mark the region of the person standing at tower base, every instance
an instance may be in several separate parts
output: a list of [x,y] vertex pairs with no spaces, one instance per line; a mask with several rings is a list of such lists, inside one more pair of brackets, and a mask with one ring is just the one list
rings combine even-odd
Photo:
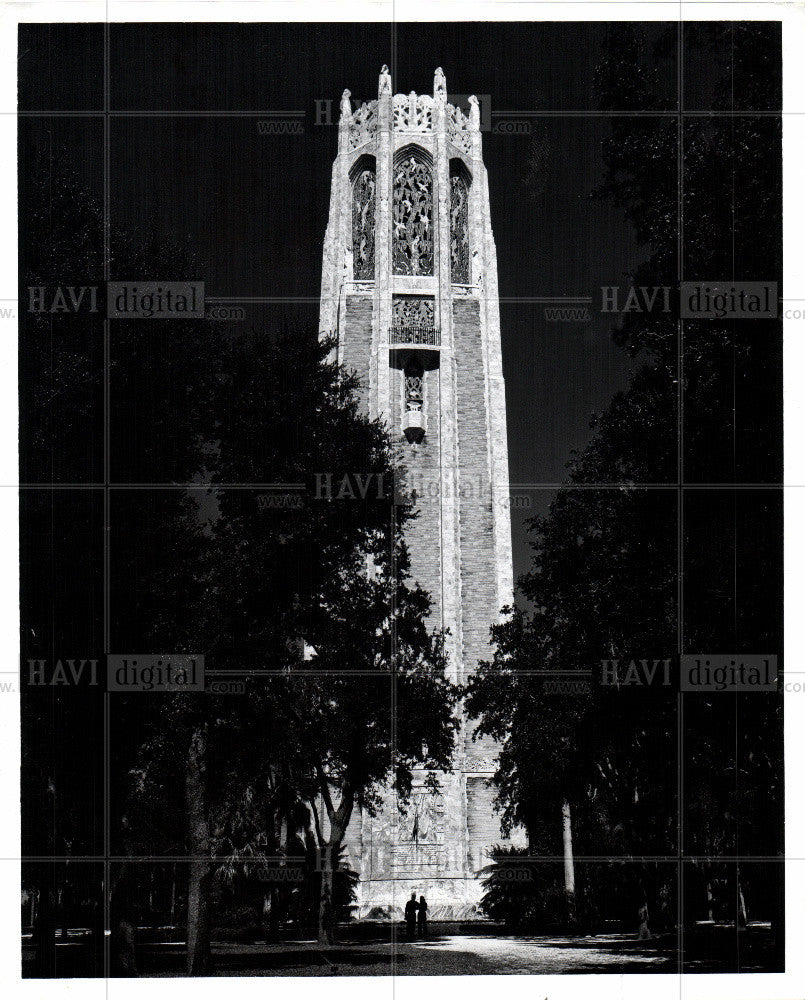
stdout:
[[417,905],[415,892],[412,891],[411,897],[407,902],[405,908],[406,934],[407,940],[413,940],[415,936],[418,904]]
[[428,909],[426,900],[423,894],[420,897],[418,909],[418,937],[425,940],[428,936],[427,911]]

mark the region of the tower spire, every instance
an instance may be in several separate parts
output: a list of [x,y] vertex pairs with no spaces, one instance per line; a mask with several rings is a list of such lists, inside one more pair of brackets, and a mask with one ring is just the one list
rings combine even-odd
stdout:
[[434,79],[434,85],[433,94],[434,100],[440,103],[446,103],[446,81],[444,73],[441,67],[439,67],[435,70]]
[[391,94],[391,77],[387,65],[383,64],[380,71],[378,90],[378,96],[381,97],[386,94]]

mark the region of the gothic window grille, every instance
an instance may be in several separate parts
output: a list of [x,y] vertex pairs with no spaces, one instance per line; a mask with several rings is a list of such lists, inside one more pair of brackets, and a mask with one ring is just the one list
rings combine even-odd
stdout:
[[468,222],[468,189],[464,178],[456,174],[450,178],[451,191],[450,228],[451,250],[451,279],[453,283],[470,284]]
[[396,166],[394,176],[393,223],[393,270],[396,275],[433,275],[432,178],[430,168],[411,155]]
[[417,359],[411,359],[404,368],[404,402],[406,411],[422,411],[424,407],[424,372],[422,364]]
[[374,280],[375,274],[375,255],[374,234],[375,212],[375,175],[373,169],[364,169],[355,180],[353,191],[352,231],[353,253],[353,278]]

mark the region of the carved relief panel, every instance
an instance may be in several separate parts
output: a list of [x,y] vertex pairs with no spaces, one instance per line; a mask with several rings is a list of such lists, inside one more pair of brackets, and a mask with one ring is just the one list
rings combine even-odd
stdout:
[[409,155],[395,167],[394,176],[392,222],[392,247],[393,273],[399,275],[432,275],[434,254],[433,239],[433,212],[432,175],[429,165],[419,162],[414,155]]

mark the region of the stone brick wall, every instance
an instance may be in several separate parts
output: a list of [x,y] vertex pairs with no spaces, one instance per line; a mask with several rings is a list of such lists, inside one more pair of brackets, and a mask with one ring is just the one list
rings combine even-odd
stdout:
[[474,300],[454,302],[454,346],[457,365],[457,413],[459,468],[463,657],[465,674],[474,671],[479,659],[489,659],[489,627],[497,618],[496,562],[492,529],[492,503],[488,453],[489,446],[483,350],[478,302]]
[[340,333],[342,348],[342,363],[348,369],[355,370],[361,381],[360,400],[365,412],[369,412],[369,391],[372,336],[372,313],[373,305],[371,297],[365,296],[350,295],[346,297],[343,328]]
[[469,863],[476,872],[489,863],[488,853],[489,848],[504,841],[501,835],[500,815],[495,808],[496,789],[484,776],[468,776],[466,781]]
[[[474,300],[454,301],[454,341],[458,376],[457,411],[459,459],[463,667],[465,678],[477,669],[478,660],[490,660],[489,627],[498,619],[496,558],[492,522],[492,501],[488,454],[489,416],[487,412],[483,348],[478,302]],[[464,728],[464,752],[471,756],[495,755],[498,744],[486,737],[476,741],[472,738],[474,726],[468,721]],[[479,799],[474,806],[468,802],[468,822],[484,827],[488,811],[485,801]],[[480,814],[473,819],[472,813],[478,810]]]
[[419,513],[415,520],[409,523],[405,531],[405,538],[411,558],[411,577],[430,593],[433,604],[429,623],[434,629],[442,625],[441,588],[441,532],[440,487],[441,445],[440,420],[440,368],[424,372],[425,404],[427,432],[423,441],[415,447],[407,443],[402,435],[401,424],[403,409],[403,372],[398,369],[392,371],[391,388],[395,418],[394,436],[400,438],[404,461],[409,473],[409,483],[417,489],[418,497],[416,507]]

